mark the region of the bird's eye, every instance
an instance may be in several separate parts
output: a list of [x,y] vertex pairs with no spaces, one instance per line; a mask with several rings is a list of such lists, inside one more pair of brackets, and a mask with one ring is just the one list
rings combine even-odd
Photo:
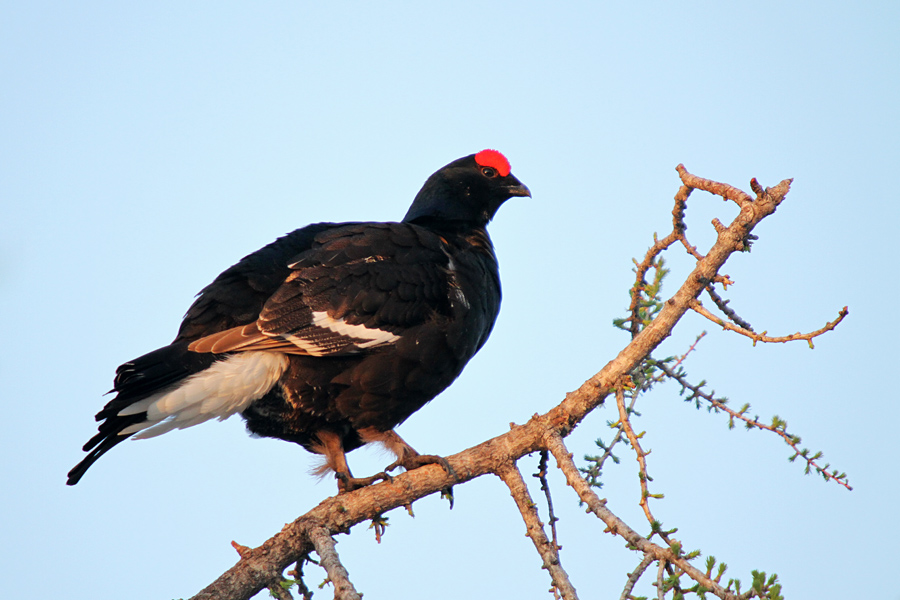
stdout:
[[497,173],[498,172],[494,169],[490,167],[483,167],[482,170],[483,175],[489,178],[491,178],[496,177]]

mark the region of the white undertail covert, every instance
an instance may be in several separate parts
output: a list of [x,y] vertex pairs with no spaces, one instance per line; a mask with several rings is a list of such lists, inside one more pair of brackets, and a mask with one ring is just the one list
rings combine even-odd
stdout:
[[119,435],[127,435],[139,432],[134,439],[144,439],[157,436],[177,428],[182,429],[216,418],[221,421],[236,413],[243,411],[249,404],[267,394],[281,377],[289,365],[288,356],[280,353],[251,351],[232,355],[215,363],[207,369],[186,378],[173,387],[132,404],[119,412],[119,417],[147,412],[147,420],[125,428]]

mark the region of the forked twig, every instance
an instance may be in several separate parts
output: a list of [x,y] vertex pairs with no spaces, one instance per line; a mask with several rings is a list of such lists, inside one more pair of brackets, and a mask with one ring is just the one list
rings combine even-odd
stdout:
[[548,434],[547,439],[548,447],[568,482],[588,508],[592,512],[606,524],[608,532],[623,537],[631,547],[656,560],[666,561],[676,565],[691,578],[723,600],[742,600],[739,596],[727,590],[690,564],[680,552],[676,552],[672,547],[664,548],[652,542],[635,531],[607,508],[605,500],[601,500],[580,474],[561,437],[557,434]]
[[819,329],[805,334],[799,332],[791,335],[775,337],[766,335],[767,332],[757,333],[751,330],[724,320],[716,316],[706,309],[698,299],[691,302],[691,309],[725,329],[745,336],[753,340],[754,347],[757,342],[772,343],[784,343],[799,340],[806,340],[812,349],[814,345],[812,339],[834,329],[849,313],[848,306],[841,309],[837,318]]
[[532,499],[519,469],[514,465],[504,465],[497,473],[507,486],[515,502],[526,525],[526,534],[532,541],[543,561],[542,568],[546,569],[551,577],[555,588],[564,600],[577,600],[577,594],[560,562],[557,545],[549,540],[546,535],[535,504]]

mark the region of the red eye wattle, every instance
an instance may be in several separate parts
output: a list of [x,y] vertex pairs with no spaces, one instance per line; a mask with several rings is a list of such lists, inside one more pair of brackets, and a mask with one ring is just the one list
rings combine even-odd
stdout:
[[495,169],[497,173],[504,177],[508,176],[511,170],[510,163],[503,154],[498,151],[490,149],[486,149],[476,154],[474,158],[477,164],[482,167],[489,167]]

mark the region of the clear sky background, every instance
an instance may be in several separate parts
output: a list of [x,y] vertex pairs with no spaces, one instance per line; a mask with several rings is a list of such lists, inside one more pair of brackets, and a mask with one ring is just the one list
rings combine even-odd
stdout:
[[[775,435],[726,429],[726,420],[683,403],[674,384],[662,387],[640,405],[653,491],[667,495],[652,510],[685,543],[730,564],[729,574],[749,583],[751,568],[779,573],[787,599],[900,597],[896,582],[898,416],[895,349],[897,183],[900,131],[900,7],[897,2],[572,3],[32,2],[4,3],[0,11],[0,304],[4,332],[0,355],[0,577],[4,598],[189,598],[237,561],[230,540],[254,547],[335,491],[334,481],[311,478],[312,455],[283,441],[250,439],[237,418],[118,447],[97,463],[76,488],[65,487],[65,473],[79,460],[117,365],[171,341],[194,294],[236,260],[288,231],[316,221],[398,220],[429,173],[456,158],[491,146],[504,152],[535,197],[507,202],[490,228],[501,264],[505,303],[491,340],[454,385],[399,429],[419,451],[452,455],[547,410],[602,367],[628,340],[610,322],[625,311],[633,257],[643,255],[655,232],[667,233],[680,161],[693,173],[748,189],[751,176],[768,186],[795,177],[788,199],[758,230],[752,254],[734,256],[725,270],[735,281],[731,305],[758,329],[777,335],[816,329],[849,304],[850,317],[811,351],[805,344],[757,346],[689,314],[659,355],[682,353],[700,330],[710,331],[686,366],[689,373],[766,419],[777,413],[812,448],[849,475],[854,492],[804,474]],[[548,598],[549,582],[504,484],[486,476],[457,489],[455,509],[433,496],[415,504],[416,518],[395,510],[382,544],[361,524],[337,548],[365,598]],[[638,557],[579,507],[572,491],[552,476],[564,561],[582,598],[617,598]],[[644,533],[634,455],[620,447],[621,465],[608,467],[603,491],[614,511]],[[730,222],[736,207],[698,192],[690,200],[688,237],[702,249],[713,240],[712,217]],[[593,441],[616,416],[609,406],[593,414],[568,440],[577,458],[594,451]],[[376,472],[389,457],[364,449],[349,455],[356,474]],[[669,295],[690,265],[673,256]],[[307,582],[316,586],[325,574],[309,566]],[[536,456],[519,463],[526,474],[536,471]],[[654,597],[650,574],[638,592]]]

